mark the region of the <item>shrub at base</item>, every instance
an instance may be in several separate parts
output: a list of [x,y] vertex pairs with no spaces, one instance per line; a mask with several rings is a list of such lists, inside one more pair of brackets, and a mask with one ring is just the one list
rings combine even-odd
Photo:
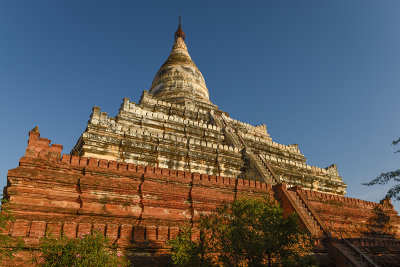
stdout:
[[267,198],[263,200],[245,199],[239,199],[230,204],[225,204],[217,208],[215,213],[201,216],[197,227],[200,231],[200,241],[191,241],[191,229],[184,229],[177,238],[171,241],[173,263],[179,266],[271,266],[275,264],[282,266],[317,266],[316,261],[311,252],[313,242],[310,236],[299,227],[297,215],[292,214],[284,218],[281,207]]
[[89,232],[76,238],[69,239],[64,234],[61,238],[49,237],[45,237],[41,239],[40,253],[39,256],[34,256],[33,261],[40,266],[73,266],[77,267],[82,266],[128,266],[128,262],[125,256],[114,248],[108,248],[108,241],[101,232],[95,231],[92,233]]
[[6,204],[7,201],[4,199],[2,199],[0,209],[0,265],[4,260],[13,258],[13,254],[14,254],[23,248],[24,243],[21,238],[17,238],[9,236],[7,230],[8,232],[8,226],[10,222],[14,221],[14,217],[11,212],[7,209]]

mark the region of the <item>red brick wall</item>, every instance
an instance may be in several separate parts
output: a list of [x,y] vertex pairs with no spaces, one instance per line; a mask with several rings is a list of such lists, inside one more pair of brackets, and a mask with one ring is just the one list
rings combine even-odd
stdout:
[[24,237],[29,244],[37,244],[42,236],[51,229],[56,236],[63,232],[68,236],[73,237],[80,233],[99,227],[104,230],[106,235],[124,247],[135,246],[146,241],[148,246],[159,248],[165,247],[165,242],[177,235],[181,227],[195,223],[201,213],[211,212],[220,204],[233,201],[237,197],[261,197],[268,195],[273,198],[272,186],[260,182],[172,170],[99,159],[67,155],[61,155],[62,145],[50,145],[50,140],[39,137],[39,133],[31,131],[25,156],[20,159],[19,167],[8,171],[8,184],[5,192],[9,200],[9,205],[17,220],[10,228],[10,235]]
[[[22,237],[26,242],[34,247],[45,233],[51,231],[55,235],[59,235],[63,232],[71,238],[95,228],[104,231],[105,235],[122,247],[140,251],[151,250],[152,255],[167,251],[166,241],[175,237],[183,226],[196,222],[200,214],[213,211],[219,204],[232,201],[238,197],[260,198],[267,195],[274,200],[274,192],[270,185],[261,182],[200,174],[106,160],[67,155],[61,155],[62,145],[50,144],[50,140],[39,137],[39,133],[30,132],[26,155],[20,159],[19,167],[8,171],[8,183],[5,193],[9,200],[9,205],[17,220],[11,225],[9,235]],[[360,200],[321,193],[303,189],[303,193],[325,223],[336,229],[342,228],[355,236],[364,236],[368,229],[368,224],[373,215],[372,209],[379,204]],[[391,210],[392,216],[398,230],[399,219],[395,211]],[[284,205],[289,213],[293,210]]]
[[393,234],[400,236],[400,219],[395,210],[383,206],[378,203],[371,202],[358,199],[334,195],[308,190],[300,190],[316,211],[327,226],[330,226],[337,231],[342,230],[346,231],[353,237],[363,237],[373,235],[374,226],[373,226],[377,219],[377,214],[374,209],[379,208],[383,209],[386,214],[390,217],[390,223],[393,230]]

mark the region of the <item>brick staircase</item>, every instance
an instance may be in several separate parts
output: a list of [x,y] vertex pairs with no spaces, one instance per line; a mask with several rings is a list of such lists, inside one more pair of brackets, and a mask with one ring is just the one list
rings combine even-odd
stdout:
[[351,243],[347,239],[340,236],[340,239],[331,239],[328,245],[331,252],[333,254],[339,255],[342,259],[342,260],[338,262],[345,262],[351,266],[362,267],[373,266],[371,267],[388,266],[381,261],[379,265],[374,262],[361,248],[356,245]]
[[391,237],[390,238],[386,237],[377,237],[375,238],[356,238],[348,239],[350,242],[355,243],[365,251],[366,251],[372,260],[377,263],[381,266],[400,266],[400,241]]
[[262,158],[261,155],[257,154],[258,155],[254,155],[255,159],[255,160],[259,166],[263,166],[264,168],[262,169],[265,169],[269,176],[273,178],[277,184],[280,183],[280,179],[279,178],[275,173],[272,168],[265,159]]
[[337,252],[340,256],[344,257],[347,261],[341,261],[341,263],[347,262],[346,266],[347,265],[358,267],[365,267],[370,266],[367,262],[363,262],[358,253],[352,249],[347,245],[345,243],[343,240],[336,240],[338,241],[330,242],[328,246],[329,246]]
[[228,140],[232,145],[240,150],[244,148],[245,146],[243,140],[240,140],[239,138],[232,128],[227,120],[220,114],[214,114],[210,116],[212,116],[216,124],[219,128],[224,129],[224,131]]
[[255,167],[262,178],[266,183],[274,185],[279,183],[278,177],[265,165],[261,158],[257,155],[256,155],[248,149],[247,150],[246,148],[245,153],[248,158]]
[[[297,187],[294,187],[288,190],[283,187],[282,193],[286,194],[300,218],[312,235],[316,238],[320,240],[319,244],[322,245],[319,249],[327,249],[331,257],[335,259],[337,266],[353,266],[357,267],[370,266],[376,267],[381,266],[386,266],[383,264],[377,265],[360,247],[350,242],[339,233],[327,227],[320,218],[318,214],[308,202],[305,197]],[[337,234],[338,238],[334,238],[331,232],[333,231]]]
[[224,122],[227,127],[230,138],[232,139],[234,143],[239,143],[239,145],[242,150],[247,157],[255,167],[258,172],[261,176],[264,182],[274,185],[280,183],[280,179],[269,165],[260,155],[256,153],[250,148],[246,144],[244,140],[239,133],[240,132],[235,132],[226,119],[222,117]]
[[[298,215],[303,224],[316,240],[315,245],[315,252],[327,255],[329,253],[329,258],[334,259],[336,266],[352,266],[359,267],[370,266],[374,267],[383,266],[389,266],[382,263],[378,265],[359,247],[341,236],[338,232],[335,238],[332,236],[331,229],[327,227],[298,187],[293,187],[287,190],[285,185],[282,185],[279,178],[275,173],[273,169],[268,162],[250,148],[247,147],[245,142],[238,132],[233,129],[223,115],[213,115],[214,120],[219,127],[224,129],[228,140],[232,144],[243,152],[254,166],[264,181],[264,182],[275,185],[275,190],[278,190],[280,195],[289,202],[292,208]],[[334,263],[328,259],[325,263],[321,262],[321,266],[330,266]]]
[[314,237],[319,238],[325,238],[327,237],[319,223],[315,218],[307,206],[296,192],[297,191],[287,190],[286,191],[288,195],[292,201],[299,216],[302,220],[306,227]]
[[275,185],[279,183],[279,179],[277,175],[273,171],[266,161],[262,159],[259,155],[254,154],[252,150],[246,146],[245,142],[238,132],[233,129],[228,121],[221,115],[213,115],[214,120],[219,127],[225,129],[225,133],[229,142],[239,149],[242,150],[247,157],[255,167],[258,172],[261,176],[264,182]]

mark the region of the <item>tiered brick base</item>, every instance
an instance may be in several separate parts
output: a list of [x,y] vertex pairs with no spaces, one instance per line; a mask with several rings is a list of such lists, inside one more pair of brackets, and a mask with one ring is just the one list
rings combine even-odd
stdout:
[[[166,242],[176,236],[182,227],[195,224],[200,214],[210,212],[218,205],[224,202],[230,202],[239,197],[261,198],[266,195],[275,200],[271,185],[260,182],[172,170],[105,160],[67,155],[61,155],[62,145],[50,145],[50,140],[39,137],[39,132],[30,132],[28,144],[25,156],[21,158],[19,166],[8,173],[8,182],[5,193],[16,220],[10,227],[9,234],[23,238],[28,246],[36,248],[41,237],[50,232],[58,237],[62,232],[70,238],[89,231],[94,228],[101,229],[109,239],[119,245],[120,249],[126,249],[138,260],[148,259],[147,264],[155,264],[154,259],[161,258],[164,263],[168,262],[168,246]],[[373,218],[372,208],[380,204],[304,190],[304,193],[326,223],[337,229],[343,228],[355,235],[354,237],[364,236],[369,230],[367,223]],[[399,230],[399,218],[392,209],[390,215],[394,223],[393,228]],[[12,264],[22,263],[28,254],[24,251]],[[199,238],[197,234],[192,238]]]

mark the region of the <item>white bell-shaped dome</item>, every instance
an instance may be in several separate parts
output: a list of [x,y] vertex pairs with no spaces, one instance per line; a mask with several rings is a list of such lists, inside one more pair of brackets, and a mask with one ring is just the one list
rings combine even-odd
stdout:
[[172,100],[182,98],[188,98],[205,102],[210,103],[209,98],[209,93],[203,76],[192,60],[189,54],[184,40],[185,36],[179,23],[178,31],[175,34],[175,42],[168,58],[158,71],[154,78],[149,93],[163,100]]

